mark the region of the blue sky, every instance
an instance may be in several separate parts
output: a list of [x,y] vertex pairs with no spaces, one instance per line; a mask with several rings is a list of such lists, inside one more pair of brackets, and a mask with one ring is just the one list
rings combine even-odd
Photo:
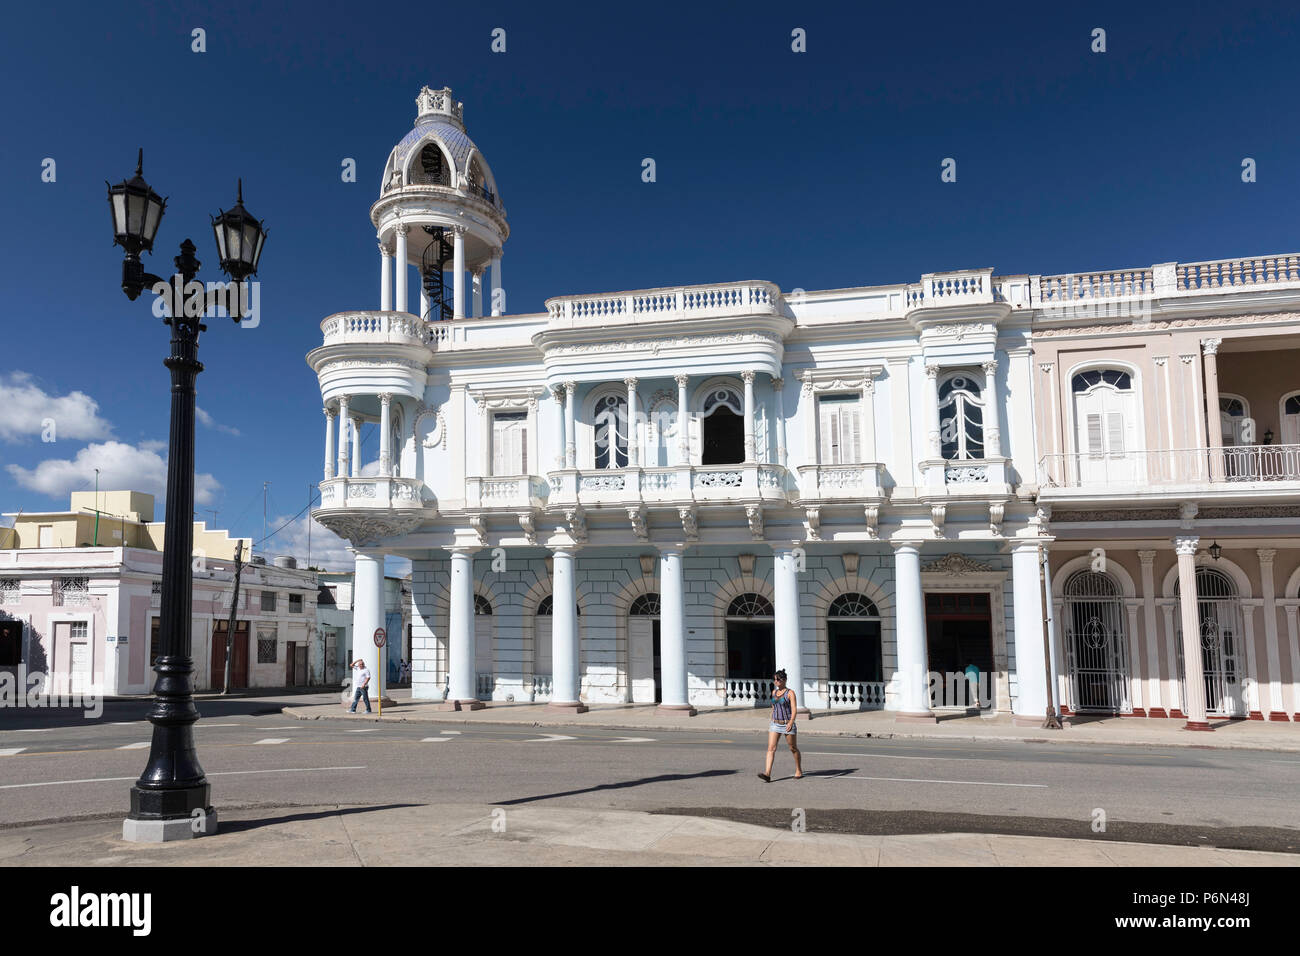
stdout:
[[[322,467],[324,430],[318,388],[302,356],[319,342],[319,320],[337,310],[378,307],[378,256],[368,213],[389,148],[411,127],[419,87],[450,85],[464,105],[467,128],[492,165],[513,229],[503,260],[509,312],[538,312],[549,295],[752,278],[808,289],[913,281],[923,272],[991,265],[1000,273],[1049,273],[1297,251],[1300,138],[1294,80],[1300,17],[1292,5],[976,4],[657,4],[628,6],[543,4],[177,3],[54,4],[7,9],[0,61],[8,93],[0,162],[8,192],[0,248],[5,308],[0,365],[0,511],[63,509],[68,491],[93,487],[95,464],[147,491],[160,482],[168,428],[167,332],[143,299],[131,304],[118,290],[121,255],[112,245],[104,182],[126,178],[142,145],[147,179],[170,200],[149,269],[163,273],[183,237],[195,239],[207,280],[219,277],[207,215],[232,203],[236,176],[243,176],[246,206],[271,229],[262,264],[262,321],[254,330],[212,320],[200,346],[199,405],[210,421],[198,429],[199,517],[260,539],[263,482],[269,481],[272,528],[301,511]],[[266,545],[267,553],[304,552],[301,520]],[[41,442],[41,418],[61,423],[55,443]],[[943,158],[957,159],[957,183],[940,182]],[[657,183],[641,182],[642,158],[656,159]],[[358,182],[340,181],[345,157],[357,160]],[[1241,182],[1242,158],[1256,160],[1258,181]],[[193,28],[206,30],[206,53],[190,52]],[[807,53],[791,52],[794,28],[807,30]],[[491,31],[506,30],[506,53],[491,53]],[[1106,53],[1091,53],[1092,30],[1106,30]],[[41,182],[46,157],[56,160],[56,182]]]

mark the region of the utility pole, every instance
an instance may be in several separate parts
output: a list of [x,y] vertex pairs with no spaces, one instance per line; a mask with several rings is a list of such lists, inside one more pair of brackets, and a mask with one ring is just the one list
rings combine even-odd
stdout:
[[98,548],[98,532],[100,504],[98,496],[98,488],[100,469],[95,469],[95,486],[96,514],[94,530],[94,546]]
[[264,481],[264,487],[263,518],[263,533],[261,541],[262,547],[266,550],[266,518],[267,492],[270,482],[268,481]]
[[1046,548],[1040,545],[1039,550],[1040,592],[1042,604],[1043,626],[1043,645],[1047,678],[1047,710],[1042,729],[1061,730],[1062,726],[1054,702],[1054,690],[1055,676],[1053,672],[1049,628],[1048,594],[1046,584],[1046,575],[1047,555]]
[[230,689],[232,662],[232,657],[237,610],[239,601],[239,592],[240,576],[242,565],[242,540],[237,540],[237,544],[235,556],[235,566],[231,605],[226,638],[226,652],[224,674],[223,695],[228,694]]
[[308,533],[307,540],[307,567],[311,569],[311,528],[312,518],[310,512],[310,506],[312,502],[313,490],[311,483],[309,483],[308,490],[307,517],[307,529]]

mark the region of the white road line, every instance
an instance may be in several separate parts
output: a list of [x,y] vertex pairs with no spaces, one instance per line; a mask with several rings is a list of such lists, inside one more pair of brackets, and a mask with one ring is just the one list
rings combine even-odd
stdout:
[[10,748],[0,749],[0,756],[10,756],[19,754],[28,748],[19,747],[17,748]]
[[233,723],[210,723],[203,721],[201,721],[194,726],[213,728],[218,727],[239,727],[244,725]]
[[529,739],[521,742],[551,742],[563,740],[572,740],[576,737],[559,734],[544,734],[542,737]]
[[379,728],[369,728],[365,729],[357,729],[349,730],[346,732],[353,733],[362,733],[377,732]]
[[921,778],[905,778],[867,777],[854,774],[827,778],[833,780],[859,780],[897,782],[911,782],[941,784],[992,786],[1023,788],[1038,788],[1047,789],[1048,785],[973,781],[945,780]]
[[311,729],[307,727],[283,726],[261,726],[250,728],[251,729],[289,731],[295,731]]
[[458,730],[444,730],[440,732],[444,735],[460,735],[463,733]]
[[446,742],[450,739],[447,737],[426,737],[419,742]]
[[130,726],[136,723],[142,723],[146,721],[121,721],[119,722],[111,722],[111,726]]
[[[361,770],[368,769],[364,766],[337,766],[333,767],[295,768],[217,772],[207,772],[205,776],[281,773],[339,771]],[[125,777],[91,778],[31,783],[0,785],[0,790],[66,785],[73,785],[97,782],[120,782],[137,780],[138,776]]]
[[127,750],[143,749],[150,746],[150,742],[136,742],[117,747],[116,749]]
[[633,737],[621,737],[609,739],[607,742],[624,742],[628,743],[635,742],[655,742],[655,738]]
[[265,738],[255,742],[255,745],[268,745],[281,744],[289,741],[289,738]]
[[50,727],[48,728],[24,728],[16,729],[12,732],[25,732],[30,733],[49,732],[67,728],[55,727]]
[[938,760],[956,760],[973,758],[918,756],[885,754],[872,754],[853,752],[826,752],[800,751],[807,754],[846,757],[885,757],[891,759]]

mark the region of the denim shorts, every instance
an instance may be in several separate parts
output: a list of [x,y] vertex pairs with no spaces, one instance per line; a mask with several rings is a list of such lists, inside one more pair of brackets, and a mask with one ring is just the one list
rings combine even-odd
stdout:
[[769,724],[769,732],[777,733],[783,735],[797,734],[797,724],[791,725],[790,729],[787,729],[786,724],[774,721]]

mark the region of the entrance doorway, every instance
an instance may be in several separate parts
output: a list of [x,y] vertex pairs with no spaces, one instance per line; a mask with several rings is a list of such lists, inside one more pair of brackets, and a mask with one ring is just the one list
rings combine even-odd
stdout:
[[870,599],[859,593],[846,593],[835,599],[827,609],[828,699],[831,707],[866,709],[883,707],[885,686],[881,640],[881,623],[878,609]]
[[661,703],[660,614],[660,595],[652,592],[639,596],[629,608],[628,631],[628,671],[630,700],[635,703]]
[[731,602],[726,616],[727,660],[726,698],[728,704],[748,704],[760,707],[770,704],[773,687],[772,678],[775,668],[774,607],[766,598],[756,593],[746,593],[740,595]]
[[926,594],[926,627],[929,671],[932,677],[931,707],[986,707],[992,705],[993,646],[990,595],[986,592],[931,592]]
[[[231,689],[248,687],[249,621],[236,621],[231,662]],[[228,621],[218,621],[214,628],[211,659],[211,682],[213,689],[224,688],[224,677],[226,662],[226,649],[228,626]]]
[[[1197,594],[1198,626],[1207,714],[1230,717],[1246,716],[1247,707],[1241,678],[1242,614],[1236,587],[1228,576],[1212,568],[1198,567],[1195,574]],[[1175,615],[1179,623],[1176,638],[1179,675],[1186,701],[1186,680],[1180,615]],[[1179,583],[1175,582],[1174,595],[1179,596]]]

